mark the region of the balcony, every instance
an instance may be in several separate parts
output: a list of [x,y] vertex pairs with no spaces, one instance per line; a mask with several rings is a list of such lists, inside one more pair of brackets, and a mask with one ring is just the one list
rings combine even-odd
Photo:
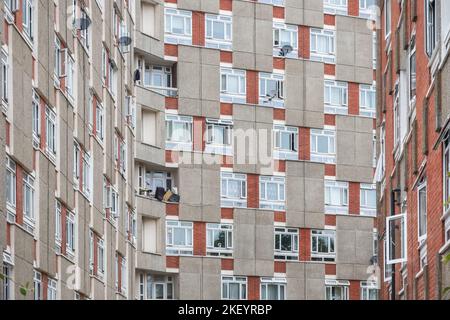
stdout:
[[156,58],[164,59],[164,42],[157,39],[139,31],[136,31],[135,36],[135,49],[136,53],[144,55],[148,55],[152,56]]

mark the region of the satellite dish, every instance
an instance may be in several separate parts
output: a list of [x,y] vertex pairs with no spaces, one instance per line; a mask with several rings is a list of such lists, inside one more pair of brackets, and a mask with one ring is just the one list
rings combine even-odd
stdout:
[[289,45],[284,45],[280,50],[280,56],[284,57],[288,55],[289,53],[293,51],[293,47]]
[[118,43],[121,46],[126,47],[124,46],[128,46],[130,45],[132,41],[131,37],[127,36],[123,36],[119,38]]
[[91,24],[91,20],[88,18],[80,18],[75,20],[75,28],[78,30],[84,30],[88,29]]

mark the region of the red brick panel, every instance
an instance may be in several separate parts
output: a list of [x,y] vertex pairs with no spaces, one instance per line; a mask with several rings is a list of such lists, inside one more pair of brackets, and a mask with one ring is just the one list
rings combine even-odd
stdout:
[[234,270],[234,260],[232,259],[222,259],[221,262],[221,270],[232,271]]
[[233,52],[227,51],[221,51],[220,54],[220,61],[224,63],[231,63],[233,62],[232,53]]
[[324,24],[326,25],[335,26],[336,24],[336,19],[335,15],[325,14],[324,17]]
[[349,214],[354,215],[359,215],[360,213],[360,183],[350,182],[349,185]]
[[336,215],[325,215],[325,225],[328,226],[336,226],[336,223],[337,219]]
[[233,168],[234,166],[234,158],[231,156],[227,156],[223,155],[222,158],[221,167],[224,168]]
[[259,175],[249,174],[247,176],[247,194],[248,202],[247,207],[250,208],[259,208]]
[[5,132],[6,130],[5,137],[5,142],[7,146],[10,146],[10,138],[11,124],[7,121],[5,119]]
[[324,123],[325,125],[334,126],[336,125],[336,115],[330,114],[325,114],[324,117],[325,117],[324,119]]
[[332,275],[332,276],[336,275],[336,264],[325,264],[325,274],[328,275]]
[[178,151],[166,150],[165,153],[165,159],[166,163],[178,163],[179,161],[179,153]]
[[286,118],[286,110],[284,109],[274,108],[273,111],[273,119],[276,120],[284,121]]
[[349,0],[348,3],[348,15],[351,16],[359,16],[359,0]]
[[192,44],[194,45],[201,46],[205,46],[205,14],[202,12],[192,12]]
[[194,117],[193,120],[193,145],[194,151],[198,151],[201,152],[205,150],[206,142],[204,138],[204,135],[206,127],[206,122],[205,118],[201,117]]
[[311,259],[311,230],[309,229],[300,229],[300,253],[299,257],[300,261],[310,261]]
[[232,0],[220,0],[220,10],[228,11],[232,11]]
[[334,76],[336,75],[336,65],[334,64],[324,64],[324,73],[325,75]]
[[201,256],[206,256],[206,223],[200,222],[196,222],[194,223],[193,234],[194,237],[193,242],[193,247],[194,255]]
[[274,171],[279,172],[286,172],[286,161],[284,160],[274,160]]
[[360,281],[355,280],[351,280],[350,282],[349,295],[349,299],[352,300],[360,300]]
[[248,300],[254,301],[255,300],[260,300],[260,278],[258,277],[248,277]]
[[274,222],[286,223],[286,212],[282,212],[276,211],[274,213]]
[[273,9],[273,18],[285,19],[285,8],[283,7],[274,6]]
[[285,70],[285,59],[283,58],[274,57],[273,60],[273,69]]
[[166,3],[175,3],[176,5],[177,1],[178,0],[165,0]]
[[259,100],[259,75],[257,71],[255,71],[247,70],[247,79],[246,83],[247,95],[247,103],[250,104],[258,104]]
[[311,154],[311,150],[310,144],[311,146],[310,135],[310,128],[300,128],[299,133],[299,160],[302,160],[307,161],[311,159],[310,152]]
[[286,273],[286,262],[279,261],[275,261],[274,264],[274,272],[277,273]]
[[180,261],[180,257],[176,256],[166,256],[166,267],[169,268],[174,269],[178,269],[179,267]]
[[165,43],[164,48],[165,55],[174,57],[178,57],[178,46],[176,45],[170,44],[166,44]]
[[221,218],[224,219],[232,220],[234,217],[234,209],[232,208],[221,208]]
[[336,165],[332,164],[325,164],[325,175],[328,176],[332,177],[336,176]]
[[221,103],[220,106],[221,115],[225,115],[232,116],[233,114],[233,105],[230,103]]
[[177,110],[178,108],[178,98],[170,97],[166,97],[165,100],[165,108],[168,109]]
[[351,115],[359,115],[359,84],[351,82],[349,82],[348,85],[348,93],[349,99],[348,103],[349,103],[348,109],[348,113]]
[[169,216],[179,216],[179,204],[173,203],[167,203],[166,206],[166,215]]
[[305,59],[309,59],[310,57],[310,27],[306,26],[301,26],[300,25],[298,34],[299,40],[298,38],[299,50],[299,57]]

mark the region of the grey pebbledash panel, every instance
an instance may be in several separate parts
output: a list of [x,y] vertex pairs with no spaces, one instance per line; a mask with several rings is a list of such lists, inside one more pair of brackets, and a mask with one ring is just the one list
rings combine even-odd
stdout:
[[366,20],[355,17],[336,15],[336,79],[343,81],[367,84],[373,84],[373,35],[372,30],[368,28]]
[[336,258],[337,270],[337,279],[347,279],[366,280],[371,275],[367,273],[367,268],[371,265],[370,261],[372,257],[373,247],[373,218],[363,217],[337,216],[337,221],[336,225],[337,229],[336,234],[336,250],[337,254]]
[[323,26],[323,1],[311,0],[285,0],[285,20],[287,24],[301,25],[322,28]]
[[263,72],[272,72],[273,68],[273,17],[272,6],[270,5],[253,2],[241,1],[233,1],[233,67],[238,69],[253,70],[257,70]]
[[336,118],[336,150],[337,156],[336,179],[342,181],[351,181],[365,183],[372,183],[373,165],[373,119],[360,117],[338,115]]
[[286,266],[287,290],[287,298],[290,300],[323,300],[325,297],[325,287],[324,283],[325,273],[325,264],[297,263],[288,263]]
[[193,11],[200,11],[210,13],[219,14],[220,8],[220,0],[198,0],[194,1],[190,0],[178,0],[177,3],[177,8],[180,9],[188,10]]
[[298,162],[288,161],[286,169],[286,190],[288,190],[286,197],[286,224],[291,227],[304,228],[312,228],[323,229],[325,223],[324,208],[324,177],[325,173],[324,164],[303,162]]

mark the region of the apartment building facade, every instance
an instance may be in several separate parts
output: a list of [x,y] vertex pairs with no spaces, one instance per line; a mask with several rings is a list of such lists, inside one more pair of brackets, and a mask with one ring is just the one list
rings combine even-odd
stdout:
[[419,1],[381,1],[381,19],[379,60],[381,65],[377,79],[380,84],[378,93],[379,101],[377,128],[379,158],[376,176],[379,186],[378,202],[379,208],[380,257],[383,279],[380,294],[381,299],[444,299],[443,288],[450,283],[450,270],[442,261],[443,256],[449,253],[450,241],[450,219],[448,209],[449,169],[448,156],[449,76],[450,2],[423,0]]
[[254,1],[224,0],[48,1],[19,0],[2,2],[4,15],[2,63],[6,85],[1,133],[2,178],[7,187],[1,198],[0,243],[3,250],[3,274],[9,275],[2,284],[2,298],[23,299],[19,286],[29,282],[34,289],[26,298],[61,299],[312,299],[377,299],[376,268],[377,244],[375,171],[375,129],[376,99],[374,30],[370,21],[372,0],[331,1],[275,0]]

